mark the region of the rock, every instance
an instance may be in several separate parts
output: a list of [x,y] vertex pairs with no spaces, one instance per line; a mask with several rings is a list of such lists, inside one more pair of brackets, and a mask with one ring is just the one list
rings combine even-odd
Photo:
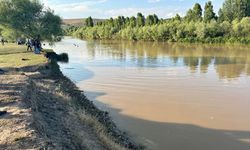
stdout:
[[8,113],[6,112],[8,111],[0,111],[0,116],[2,116]]

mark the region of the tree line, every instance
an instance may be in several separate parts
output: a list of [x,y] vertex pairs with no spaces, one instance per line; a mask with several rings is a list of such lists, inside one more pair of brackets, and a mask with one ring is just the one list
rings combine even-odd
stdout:
[[219,10],[218,15],[214,12],[213,4],[210,0],[205,4],[204,9],[198,2],[192,8],[187,11],[186,15],[182,17],[178,14],[174,17],[167,19],[158,18],[156,14],[145,16],[142,13],[138,13],[136,17],[135,16],[129,17],[119,16],[116,18],[111,18],[101,22],[94,24],[92,18],[90,17],[85,20],[85,26],[78,28],[72,28],[67,33],[82,39],[113,39],[136,40],[159,41],[182,42],[193,42],[216,43],[235,42],[246,43],[250,43],[250,0],[225,0],[221,9]]
[[39,0],[0,0],[0,36],[7,40],[14,41],[20,38],[25,38],[34,39],[39,37],[40,40],[54,41],[64,34],[63,33],[61,26],[62,21],[60,17],[54,14],[53,10],[44,7]]

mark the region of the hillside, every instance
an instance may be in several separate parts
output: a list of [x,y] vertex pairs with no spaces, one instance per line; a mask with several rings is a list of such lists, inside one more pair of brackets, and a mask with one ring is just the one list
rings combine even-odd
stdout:
[[[85,18],[78,18],[74,19],[63,19],[63,23],[64,25],[73,26],[84,26],[84,24]],[[99,22],[104,21],[104,19],[93,19],[95,25],[98,21]]]

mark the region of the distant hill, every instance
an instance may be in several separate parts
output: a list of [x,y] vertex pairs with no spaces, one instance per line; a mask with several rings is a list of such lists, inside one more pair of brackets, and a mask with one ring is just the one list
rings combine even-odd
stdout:
[[[63,19],[63,24],[69,26],[84,26],[85,18],[80,18],[76,19]],[[99,22],[104,21],[104,19],[93,19],[95,25],[98,21]]]

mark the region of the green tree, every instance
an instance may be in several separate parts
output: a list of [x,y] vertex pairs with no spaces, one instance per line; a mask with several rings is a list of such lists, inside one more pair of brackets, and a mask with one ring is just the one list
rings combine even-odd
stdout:
[[146,25],[150,26],[154,24],[154,16],[153,15],[149,15],[148,17],[147,15],[146,21]]
[[221,9],[219,9],[218,14],[218,22],[220,22],[220,23],[224,21],[225,20],[223,10]]
[[157,15],[155,13],[153,16],[154,20],[154,24],[158,24],[159,23],[159,19]]
[[139,27],[141,27],[145,25],[145,17],[141,14],[143,13],[138,13],[137,16],[137,20],[136,20],[138,28]]
[[114,25],[114,19],[111,17],[108,21],[108,26],[109,26],[113,27]]
[[185,19],[185,20],[189,22],[193,20],[193,10],[191,9],[189,9],[186,14]]
[[127,17],[125,19],[125,26],[128,27],[130,23],[130,19],[131,18]]
[[247,4],[246,15],[248,17],[250,17],[250,0],[247,0]]
[[250,35],[250,17],[244,17],[241,21],[240,23],[242,27],[242,34],[240,34],[244,37],[249,37]]
[[136,27],[137,22],[136,24],[136,19],[133,15],[130,19],[130,21],[129,25],[132,27]]
[[42,40],[53,40],[57,39],[57,37],[62,35],[61,22],[62,22],[60,17],[53,14],[55,13],[49,9],[44,8],[42,4],[37,0],[0,0],[0,20],[2,28],[8,31],[11,31],[19,34],[12,38],[19,38],[17,37],[23,36],[27,38],[35,38],[39,35]]
[[175,14],[177,15],[172,19],[176,20],[181,21],[181,16],[179,14]]
[[234,18],[234,11],[236,11],[235,9],[234,2],[232,2],[236,0],[226,0],[223,4],[222,11],[223,17],[224,15],[224,20],[227,21],[231,22]]
[[236,12],[235,17],[239,18],[237,19],[242,19],[244,17],[248,16],[248,12],[246,11],[248,11],[248,7],[250,7],[249,2],[248,0],[237,0],[236,3],[237,7],[236,5],[237,8],[236,8],[238,12]]
[[202,19],[202,8],[200,4],[198,3],[197,2],[194,6],[193,11],[193,20],[196,21],[201,21]]
[[232,32],[232,27],[231,23],[227,21],[222,21],[224,22],[220,23],[220,27],[222,34],[223,32],[223,37],[230,37],[230,36]]
[[94,25],[92,17],[91,16],[87,18],[86,18],[85,22],[85,26],[88,27],[93,27]]
[[53,35],[62,34],[62,30],[61,27],[62,21],[60,17],[53,14],[55,13],[51,10],[47,10],[49,11],[44,12],[44,16],[40,19],[40,23],[41,22],[39,27],[40,29],[40,35],[42,35],[43,39],[50,40],[48,41],[53,41]]
[[222,11],[224,18],[224,20],[232,22],[235,19],[242,19],[244,17],[250,16],[250,0],[225,0],[225,2],[223,4]]
[[196,3],[193,8],[194,9],[189,9],[187,12],[186,17],[185,15],[185,20],[189,21],[187,22],[194,21],[201,21],[202,19],[202,9],[200,4],[198,3]]
[[216,19],[216,18],[215,14],[213,10],[213,6],[211,1],[210,1],[205,4],[204,13],[204,22],[207,22],[205,23],[212,21],[210,20]]

